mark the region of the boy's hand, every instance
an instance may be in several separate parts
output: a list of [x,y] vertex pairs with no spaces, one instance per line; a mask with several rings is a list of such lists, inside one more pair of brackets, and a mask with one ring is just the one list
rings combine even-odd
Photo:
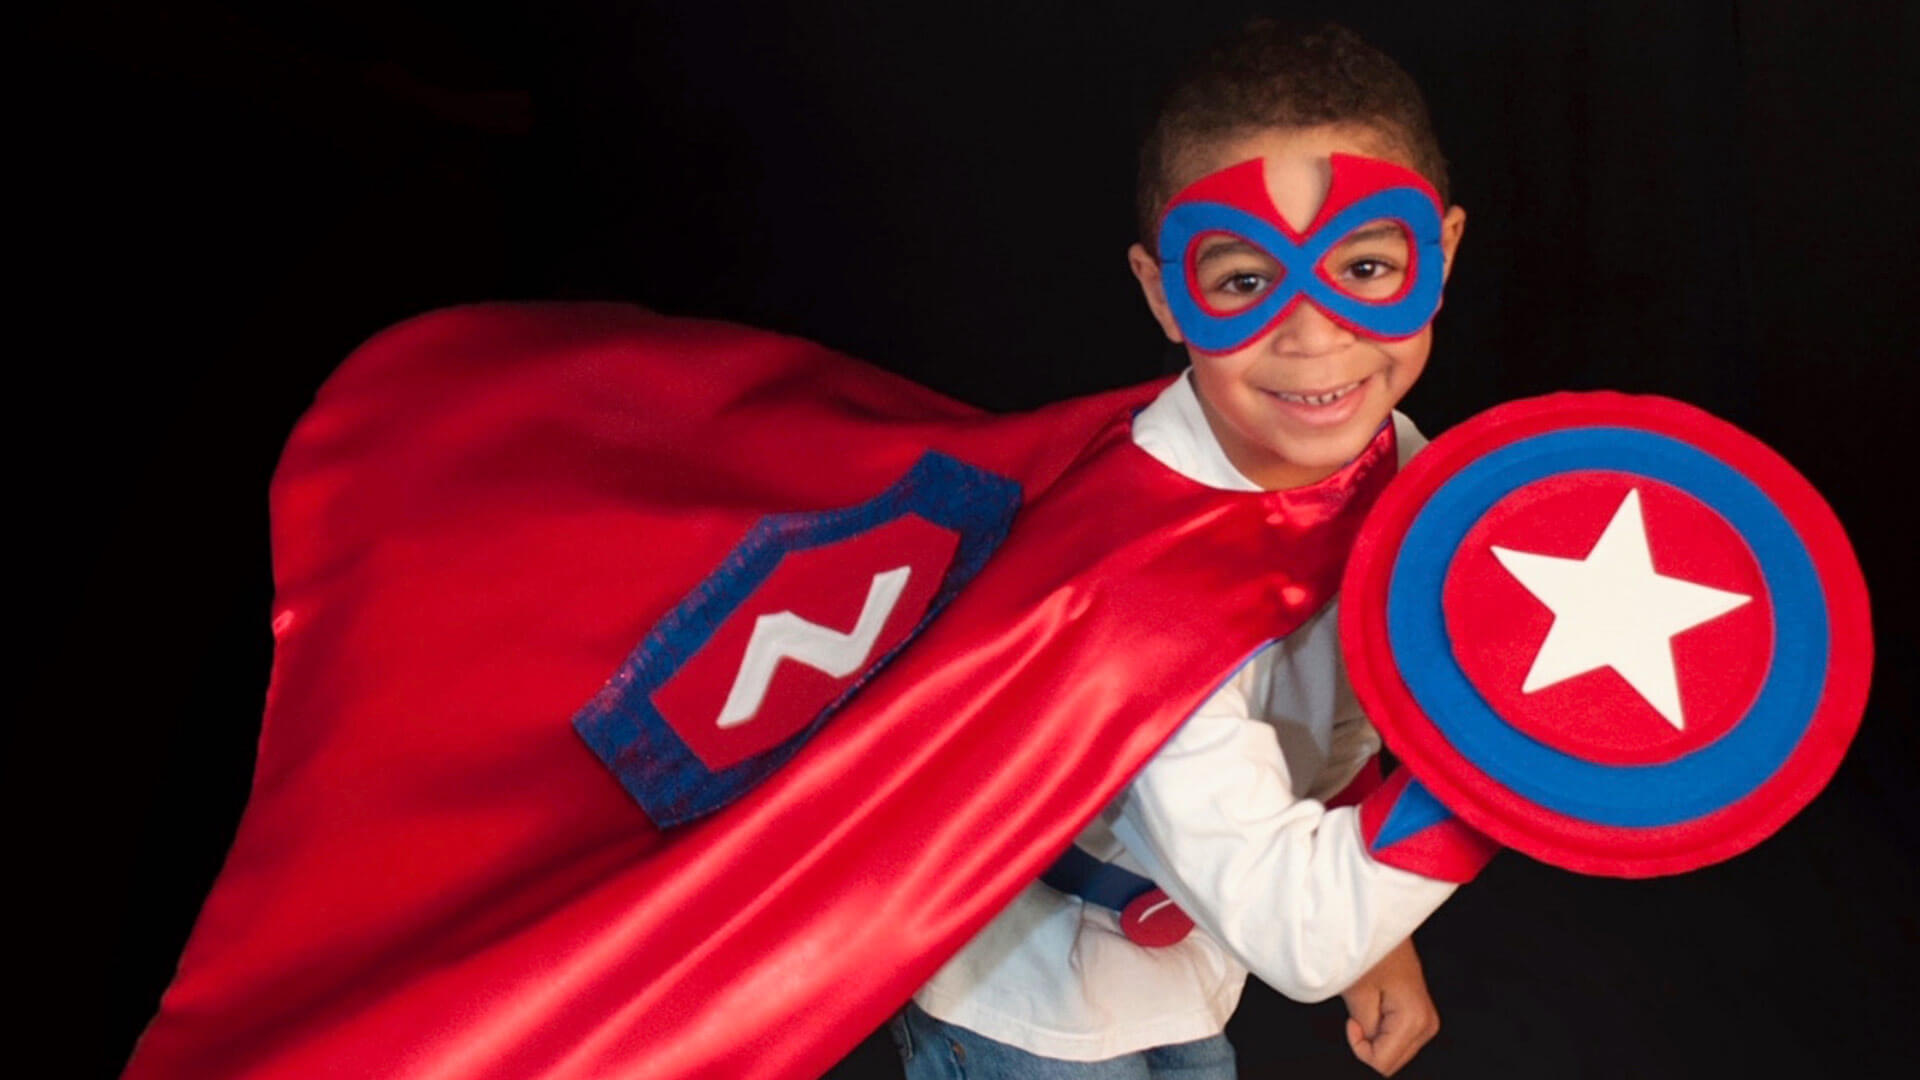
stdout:
[[1439,1031],[1439,1016],[1425,984],[1422,968],[1410,939],[1387,954],[1342,995],[1350,1015],[1346,1025],[1347,1039],[1356,1057],[1382,1075],[1390,1076],[1407,1063]]

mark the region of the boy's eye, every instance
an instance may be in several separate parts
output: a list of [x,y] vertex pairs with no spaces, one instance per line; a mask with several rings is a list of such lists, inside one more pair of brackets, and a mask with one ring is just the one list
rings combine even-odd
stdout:
[[1244,238],[1230,233],[1216,232],[1198,239],[1191,268],[1193,288],[1199,293],[1204,304],[1218,313],[1232,313],[1252,306],[1269,293],[1285,272],[1284,266],[1259,246]]
[[1364,299],[1384,301],[1400,290],[1404,277],[1402,266],[1388,259],[1362,256],[1343,263],[1337,279],[1345,291]]
[[1387,300],[1399,291],[1405,280],[1407,266],[1411,257],[1411,246],[1405,229],[1395,221],[1380,220],[1365,224],[1351,233],[1332,249],[1323,265],[1323,272],[1344,291],[1362,299]]
[[1221,313],[1229,313],[1244,309],[1255,303],[1271,289],[1275,275],[1264,270],[1248,269],[1234,269],[1212,275],[1207,298],[1208,305]]

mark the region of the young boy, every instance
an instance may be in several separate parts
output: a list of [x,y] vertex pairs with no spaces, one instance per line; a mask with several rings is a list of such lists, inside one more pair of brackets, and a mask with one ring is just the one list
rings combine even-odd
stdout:
[[[893,1026],[910,1078],[933,1077],[963,1060],[967,1076],[1234,1076],[1233,1052],[1222,1033],[1250,970],[1288,996],[1309,1002],[1344,992],[1353,1053],[1384,1075],[1399,1069],[1438,1029],[1409,934],[1456,886],[1379,862],[1368,852],[1357,809],[1324,807],[1370,763],[1379,743],[1344,679],[1331,607],[1248,662],[1179,730],[1075,844],[1082,862],[1151,880],[1198,925],[1174,944],[1141,945],[1112,910],[1042,882],[1031,886],[923,987]],[[1168,468],[1204,485],[1231,490],[1298,489],[1330,478],[1394,422],[1402,460],[1424,441],[1393,409],[1425,368],[1439,287],[1464,229],[1464,210],[1447,204],[1444,165],[1417,88],[1392,61],[1340,27],[1301,33],[1259,21],[1207,56],[1174,87],[1141,151],[1141,242],[1127,261],[1166,337],[1185,345],[1192,367],[1134,419],[1134,441]],[[1409,192],[1427,185],[1427,206],[1408,209]]]

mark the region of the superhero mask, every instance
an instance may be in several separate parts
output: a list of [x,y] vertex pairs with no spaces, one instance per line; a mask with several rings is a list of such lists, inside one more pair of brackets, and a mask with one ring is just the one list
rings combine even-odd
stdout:
[[[1163,215],[1158,240],[1166,296],[1177,323],[1190,344],[1205,354],[1235,351],[1275,327],[1304,298],[1342,326],[1367,337],[1391,341],[1408,337],[1426,327],[1439,307],[1444,273],[1441,239],[1443,207],[1434,189],[1418,174],[1393,162],[1337,153],[1331,156],[1331,185],[1314,221],[1300,233],[1278,212],[1267,189],[1262,158],[1251,159],[1204,176],[1174,196]],[[1235,266],[1220,270],[1199,265],[1208,240],[1222,235],[1252,247],[1263,266],[1277,263],[1277,275],[1264,292],[1209,290],[1220,273],[1237,276]],[[1403,259],[1397,278],[1390,270],[1367,277],[1328,264],[1345,245],[1362,257],[1386,249],[1386,259],[1374,258],[1376,267]],[[1383,239],[1374,232],[1378,224],[1392,231]]]

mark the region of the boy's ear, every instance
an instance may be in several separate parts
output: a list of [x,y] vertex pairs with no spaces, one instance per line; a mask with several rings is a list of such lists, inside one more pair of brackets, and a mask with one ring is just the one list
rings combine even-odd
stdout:
[[1455,205],[1448,208],[1442,220],[1441,242],[1443,254],[1443,281],[1450,275],[1455,253],[1461,240],[1466,222],[1466,212],[1461,206]]
[[1153,315],[1169,341],[1178,344],[1184,340],[1166,299],[1160,266],[1158,261],[1148,254],[1143,245],[1135,243],[1128,250],[1128,263],[1141,288],[1144,297]]

